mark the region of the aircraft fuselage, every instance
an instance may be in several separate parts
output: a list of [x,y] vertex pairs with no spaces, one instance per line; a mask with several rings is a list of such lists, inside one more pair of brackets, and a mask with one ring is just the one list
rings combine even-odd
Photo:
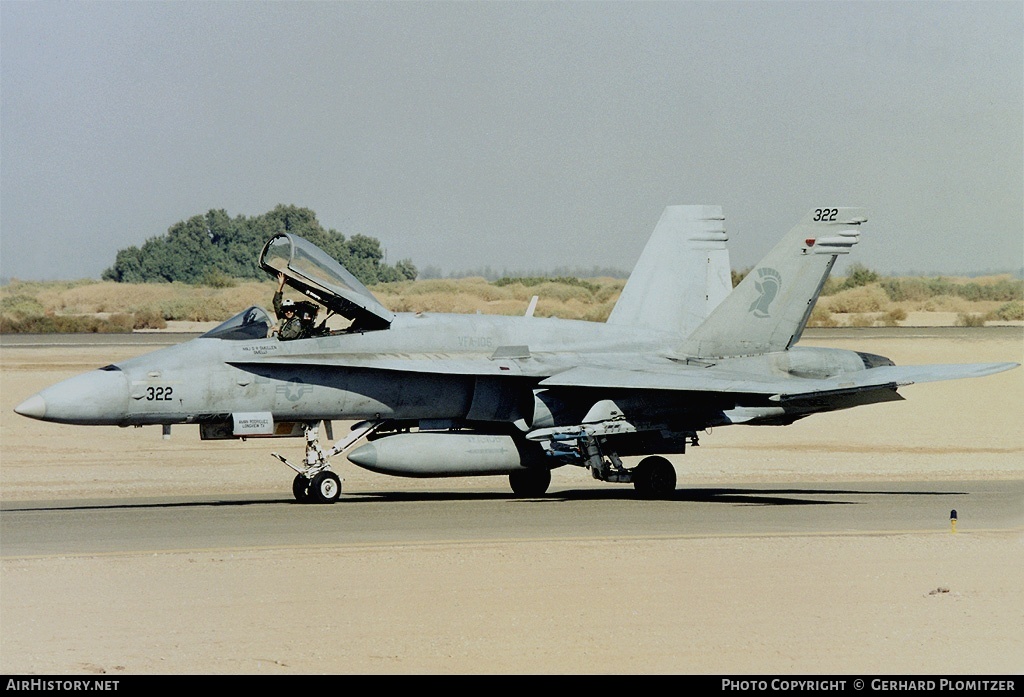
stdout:
[[[272,338],[241,340],[199,338],[80,375],[43,390],[18,407],[19,413],[43,420],[71,424],[119,426],[221,422],[238,413],[271,413],[275,421],[464,419],[509,423],[519,419],[546,418],[545,426],[558,421],[534,396],[540,380],[577,366],[651,354],[670,355],[675,335],[589,322],[544,318],[400,313],[389,330],[319,337],[287,342]],[[722,359],[745,371],[773,371],[801,377],[823,377],[866,369],[861,354],[833,349],[796,349],[778,354]],[[694,415],[694,426],[737,401],[709,399],[707,405],[683,405],[671,393],[665,395],[660,408]],[[643,397],[648,411],[659,412],[657,394]]]

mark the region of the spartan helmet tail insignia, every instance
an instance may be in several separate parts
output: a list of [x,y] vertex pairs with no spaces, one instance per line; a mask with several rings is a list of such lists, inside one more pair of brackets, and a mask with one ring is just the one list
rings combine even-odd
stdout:
[[755,289],[761,294],[756,301],[750,305],[749,311],[759,318],[766,318],[770,315],[769,310],[780,289],[782,280],[780,275],[774,268],[762,267],[757,270],[758,277],[755,283]]

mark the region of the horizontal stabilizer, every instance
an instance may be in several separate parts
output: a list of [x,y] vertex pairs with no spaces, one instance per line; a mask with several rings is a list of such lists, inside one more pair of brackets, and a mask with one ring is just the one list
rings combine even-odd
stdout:
[[956,364],[911,365],[907,366],[881,366],[857,373],[852,376],[861,379],[855,380],[857,387],[867,387],[891,383],[898,387],[920,383],[982,377],[1005,371],[1020,366],[1016,363],[1007,362],[1005,363]]

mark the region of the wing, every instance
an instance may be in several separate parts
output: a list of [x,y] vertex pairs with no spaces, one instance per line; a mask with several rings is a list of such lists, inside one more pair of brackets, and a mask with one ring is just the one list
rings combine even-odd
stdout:
[[[900,400],[897,388],[917,383],[987,376],[1017,367],[1018,363],[960,364],[876,367],[828,378],[804,378],[766,371],[757,373],[725,369],[715,366],[659,364],[651,361],[630,368],[589,366],[573,368],[541,381],[539,387],[555,390],[586,390],[593,396],[594,406],[578,424],[535,428],[526,437],[544,443],[557,452],[559,440],[578,438],[585,434],[589,437],[628,438],[647,432],[678,440],[709,426],[736,424],[785,425],[814,413],[839,410],[867,404]],[[681,412],[684,420],[673,423],[673,415]]]
[[646,366],[628,369],[585,366],[574,368],[541,381],[543,387],[577,387],[747,394],[767,395],[774,401],[785,401],[810,396],[896,388],[917,383],[986,376],[1017,367],[1018,363],[985,363],[981,364],[945,364],[910,366],[882,366],[829,378],[780,377],[775,375],[750,373],[690,365]]

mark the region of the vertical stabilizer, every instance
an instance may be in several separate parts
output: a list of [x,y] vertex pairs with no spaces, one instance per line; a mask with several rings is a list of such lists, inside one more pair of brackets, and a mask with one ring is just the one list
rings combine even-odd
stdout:
[[640,257],[607,321],[610,324],[679,332],[684,337],[689,335],[732,290],[731,275],[722,208],[718,206],[680,205],[666,208]]
[[683,344],[680,351],[683,355],[705,358],[760,354],[788,349],[798,341],[823,285],[839,254],[847,254],[859,238],[859,225],[867,220],[861,208],[820,208],[813,210],[791,231],[774,248],[690,336]]

